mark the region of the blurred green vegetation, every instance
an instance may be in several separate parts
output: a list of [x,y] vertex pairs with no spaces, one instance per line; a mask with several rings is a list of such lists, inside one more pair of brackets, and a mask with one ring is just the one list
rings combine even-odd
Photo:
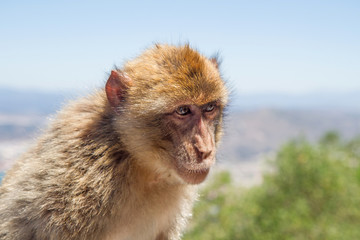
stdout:
[[229,173],[225,172],[218,174],[208,186],[202,191],[200,201],[195,205],[193,219],[188,230],[183,239],[188,240],[236,239],[245,240],[281,240],[285,239],[300,240],[336,240],[348,240],[360,239],[360,138],[349,141],[342,141],[336,133],[330,131],[318,143],[312,144],[303,138],[289,142],[280,150],[274,160],[270,162],[269,172],[265,174],[263,184],[249,189],[245,189],[232,185]]

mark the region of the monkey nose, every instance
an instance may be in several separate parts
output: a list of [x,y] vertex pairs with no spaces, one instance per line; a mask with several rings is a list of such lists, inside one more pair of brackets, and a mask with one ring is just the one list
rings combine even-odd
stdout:
[[210,157],[212,153],[212,150],[200,150],[197,148],[195,148],[196,154],[197,154],[197,158],[198,162],[202,162],[206,159]]

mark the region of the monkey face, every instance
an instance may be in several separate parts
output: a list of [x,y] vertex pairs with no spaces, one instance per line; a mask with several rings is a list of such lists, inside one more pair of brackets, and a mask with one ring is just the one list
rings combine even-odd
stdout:
[[171,148],[173,165],[177,174],[187,183],[192,184],[197,184],[202,182],[206,177],[209,172],[211,166],[214,164],[216,151],[215,142],[215,133],[216,125],[219,123],[220,109],[216,101],[199,106],[190,104],[181,105],[165,117],[167,131],[172,143],[172,150]]
[[110,108],[115,111],[116,127],[120,139],[126,150],[141,166],[154,174],[192,184],[201,183],[206,177],[210,168],[215,161],[216,147],[222,133],[222,111],[227,103],[227,90],[221,76],[215,59],[208,59],[186,46],[182,47],[158,46],[147,51],[140,57],[126,64],[123,70],[116,70],[112,72],[107,82],[105,89]]

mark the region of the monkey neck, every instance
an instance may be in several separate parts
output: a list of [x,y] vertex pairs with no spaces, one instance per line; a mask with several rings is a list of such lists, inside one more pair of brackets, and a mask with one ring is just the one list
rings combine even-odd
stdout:
[[141,187],[145,190],[155,188],[180,187],[179,188],[188,186],[180,181],[171,174],[169,169],[167,172],[158,171],[155,169],[150,168],[142,163],[142,159],[133,159],[129,158],[128,160],[130,165],[130,170],[129,174],[133,175],[130,178],[134,179],[134,182],[137,187]]

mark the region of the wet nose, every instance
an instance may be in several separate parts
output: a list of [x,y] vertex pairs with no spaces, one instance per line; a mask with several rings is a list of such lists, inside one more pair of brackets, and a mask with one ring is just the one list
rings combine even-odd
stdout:
[[210,133],[205,133],[201,134],[197,134],[195,135],[193,144],[195,152],[196,152],[198,161],[201,162],[208,158],[212,155],[214,148],[213,140],[212,137]]
[[202,151],[204,152],[200,151],[199,152],[199,157],[201,160],[202,161],[206,159],[211,155],[212,151],[210,150],[208,151]]
[[196,146],[195,147],[195,151],[197,155],[198,162],[201,162],[206,159],[210,157],[212,153],[212,150],[210,146],[203,146],[200,148]]

